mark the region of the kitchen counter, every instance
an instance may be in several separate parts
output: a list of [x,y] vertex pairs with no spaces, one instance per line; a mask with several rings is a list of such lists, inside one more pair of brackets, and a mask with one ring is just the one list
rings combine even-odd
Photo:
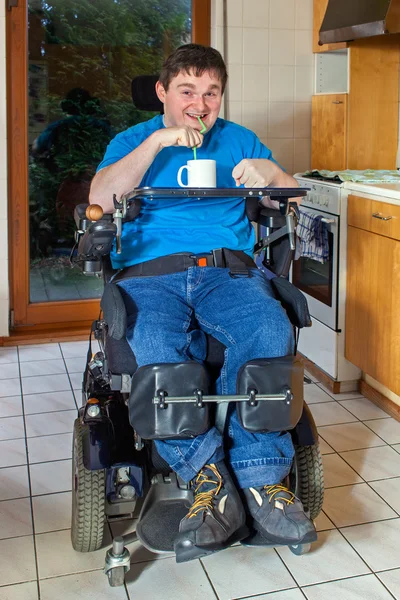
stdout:
[[400,183],[396,184],[388,184],[370,183],[372,184],[349,182],[344,182],[343,188],[350,193],[355,192],[376,196],[376,200],[388,201],[392,200],[391,203],[400,205]]

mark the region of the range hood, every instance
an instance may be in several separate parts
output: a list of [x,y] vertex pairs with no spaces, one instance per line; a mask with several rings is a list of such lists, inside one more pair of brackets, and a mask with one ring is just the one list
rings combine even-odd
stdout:
[[367,37],[400,32],[400,0],[329,0],[326,11],[319,34],[319,45],[330,43],[344,42]]

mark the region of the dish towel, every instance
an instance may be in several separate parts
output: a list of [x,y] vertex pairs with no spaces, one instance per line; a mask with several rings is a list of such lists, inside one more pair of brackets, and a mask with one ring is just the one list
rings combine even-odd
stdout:
[[305,177],[312,175],[319,175],[326,178],[333,179],[338,179],[343,182],[347,181],[365,183],[400,183],[400,172],[397,170],[347,170],[339,171],[317,170],[307,171],[302,175]]
[[300,256],[310,258],[324,264],[329,257],[329,246],[328,231],[326,225],[322,220],[323,216],[317,213],[303,212],[300,206],[300,214],[296,232],[300,242]]

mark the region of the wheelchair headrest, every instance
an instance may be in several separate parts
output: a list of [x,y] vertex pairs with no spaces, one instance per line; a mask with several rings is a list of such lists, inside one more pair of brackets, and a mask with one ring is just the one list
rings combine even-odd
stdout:
[[157,97],[155,89],[155,85],[158,80],[159,75],[141,75],[134,78],[131,83],[132,100],[137,109],[148,111],[156,111],[162,114],[164,112],[162,103]]

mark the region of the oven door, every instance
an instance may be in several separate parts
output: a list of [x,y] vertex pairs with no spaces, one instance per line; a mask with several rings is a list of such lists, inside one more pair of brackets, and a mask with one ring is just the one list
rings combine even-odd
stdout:
[[[329,253],[329,259],[323,264],[311,258],[305,257],[301,257],[293,263],[290,277],[293,284],[304,293],[307,299],[311,316],[336,331],[337,327],[338,278],[339,240],[339,217],[322,211],[317,212],[322,215],[328,231]],[[308,211],[302,207],[302,212],[308,212],[315,214],[315,210]]]

